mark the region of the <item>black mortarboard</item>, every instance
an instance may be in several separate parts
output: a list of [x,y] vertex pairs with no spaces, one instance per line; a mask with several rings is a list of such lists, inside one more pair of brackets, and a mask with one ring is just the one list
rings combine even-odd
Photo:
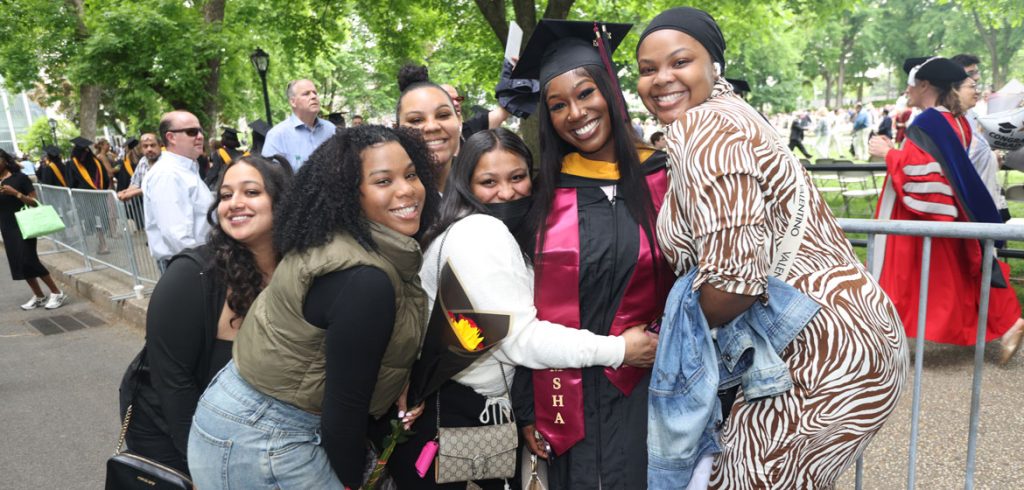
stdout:
[[129,138],[125,143],[125,146],[129,149],[134,149],[139,144],[139,140],[137,138],[131,137],[133,138]]
[[555,77],[573,69],[589,65],[604,66],[601,56],[596,45],[595,25],[605,33],[604,42],[609,58],[630,31],[631,24],[559,20],[543,19],[536,27],[511,75],[512,79],[538,79],[542,88]]
[[60,156],[60,149],[52,145],[48,145],[43,148],[43,150],[46,154],[51,156],[58,157]]
[[266,137],[271,127],[268,123],[261,120],[257,120],[249,125],[255,135],[257,135],[262,138]]
[[736,79],[728,78],[726,79],[733,87],[733,91],[738,94],[748,93],[752,91],[751,90],[748,82],[741,79]]
[[326,115],[328,116],[325,118],[330,122],[336,125],[344,124],[345,120],[343,116],[344,112],[333,112]]
[[908,75],[908,85],[915,85],[916,80],[925,80],[935,84],[948,85],[968,78],[966,71],[958,64],[946,58],[935,56],[937,57],[923,57],[909,58],[904,61],[903,69]]
[[229,127],[222,127],[221,139],[223,143],[224,142],[239,144],[238,133],[236,129]]
[[81,136],[78,136],[71,140],[71,142],[75,147],[80,148],[86,148],[92,145],[93,143],[92,141]]

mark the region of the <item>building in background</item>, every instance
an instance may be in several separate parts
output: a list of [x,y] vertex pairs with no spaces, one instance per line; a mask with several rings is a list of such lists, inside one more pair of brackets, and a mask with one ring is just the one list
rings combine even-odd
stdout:
[[25,134],[30,126],[39,118],[46,118],[45,110],[30,100],[24,92],[15,94],[9,92],[0,77],[0,118],[0,148],[12,154],[16,154],[21,152],[18,139],[18,134]]

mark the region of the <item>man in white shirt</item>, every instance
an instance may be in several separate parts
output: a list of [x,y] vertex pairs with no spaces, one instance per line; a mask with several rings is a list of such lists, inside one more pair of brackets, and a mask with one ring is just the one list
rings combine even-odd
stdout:
[[209,229],[205,216],[213,200],[212,194],[199,176],[196,158],[202,153],[204,140],[202,129],[197,118],[187,111],[174,111],[163,115],[159,125],[159,132],[166,148],[152,168],[148,171],[142,184],[145,215],[145,227],[151,254],[156,259],[162,273],[166,268],[171,257],[184,250],[205,243]]
[[285,93],[294,112],[286,119],[272,128],[267,135],[261,154],[266,157],[279,154],[285,157],[296,173],[318,146],[335,134],[336,128],[334,124],[318,117],[320,110],[318,91],[311,80],[301,79],[289,83]]

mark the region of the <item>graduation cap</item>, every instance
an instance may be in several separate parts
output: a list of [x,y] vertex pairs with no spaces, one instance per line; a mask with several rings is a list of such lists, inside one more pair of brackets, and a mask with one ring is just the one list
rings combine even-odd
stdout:
[[87,148],[93,144],[92,141],[81,136],[78,136],[71,140],[71,142],[75,148]]
[[946,58],[937,56],[933,57],[923,57],[909,58],[904,61],[903,69],[908,75],[908,86],[915,86],[917,80],[925,80],[935,84],[949,85],[968,78],[966,71],[958,64]]
[[129,149],[134,149],[139,144],[139,140],[136,138],[132,137],[125,142],[125,146]]
[[253,132],[254,136],[257,136],[263,139],[265,139],[271,127],[268,123],[261,120],[257,120],[249,125]]
[[345,120],[343,115],[346,112],[334,112],[327,114],[326,119],[333,124],[340,125],[344,124]]
[[731,84],[735,93],[740,94],[750,93],[751,89],[749,84],[746,80],[738,79],[727,78],[726,80]]
[[48,145],[43,148],[44,153],[48,155],[55,157],[59,157],[60,155],[60,149],[52,145]]
[[233,128],[227,127],[222,127],[221,140],[224,141],[237,143],[239,142],[238,135],[238,130]]
[[610,63],[610,56],[621,43],[629,32],[632,24],[542,19],[537,26],[512,73],[512,79],[538,79],[542,87],[559,75],[573,69],[588,65],[605,66],[598,44],[596,29],[601,32],[605,51]]

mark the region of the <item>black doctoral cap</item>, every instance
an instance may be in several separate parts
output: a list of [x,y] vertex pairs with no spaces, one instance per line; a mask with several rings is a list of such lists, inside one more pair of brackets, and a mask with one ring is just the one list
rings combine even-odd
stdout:
[[344,116],[345,112],[333,112],[326,115],[328,116],[325,118],[330,122],[336,125],[344,124],[345,120]]
[[733,87],[733,91],[738,94],[742,94],[752,92],[749,84],[746,80],[738,79],[728,78],[726,79]]
[[94,143],[92,141],[81,136],[78,136],[71,140],[71,143],[77,148],[87,148]]
[[43,148],[43,150],[46,154],[55,157],[59,157],[60,155],[60,149],[52,145],[48,145]]
[[139,144],[139,140],[137,138],[133,137],[126,140],[125,145],[128,149],[134,149]]
[[904,61],[903,69],[908,75],[908,85],[914,86],[917,80],[925,80],[937,85],[950,85],[969,77],[962,66],[946,58],[936,56],[934,57],[923,57],[909,58]]
[[559,75],[579,67],[590,65],[605,66],[598,48],[595,28],[602,32],[608,59],[628,34],[632,24],[542,19],[537,26],[523,51],[511,77],[515,79],[538,79],[542,87]]
[[252,130],[254,135],[258,136],[261,138],[265,139],[268,133],[271,128],[269,124],[261,120],[257,120],[249,125]]

